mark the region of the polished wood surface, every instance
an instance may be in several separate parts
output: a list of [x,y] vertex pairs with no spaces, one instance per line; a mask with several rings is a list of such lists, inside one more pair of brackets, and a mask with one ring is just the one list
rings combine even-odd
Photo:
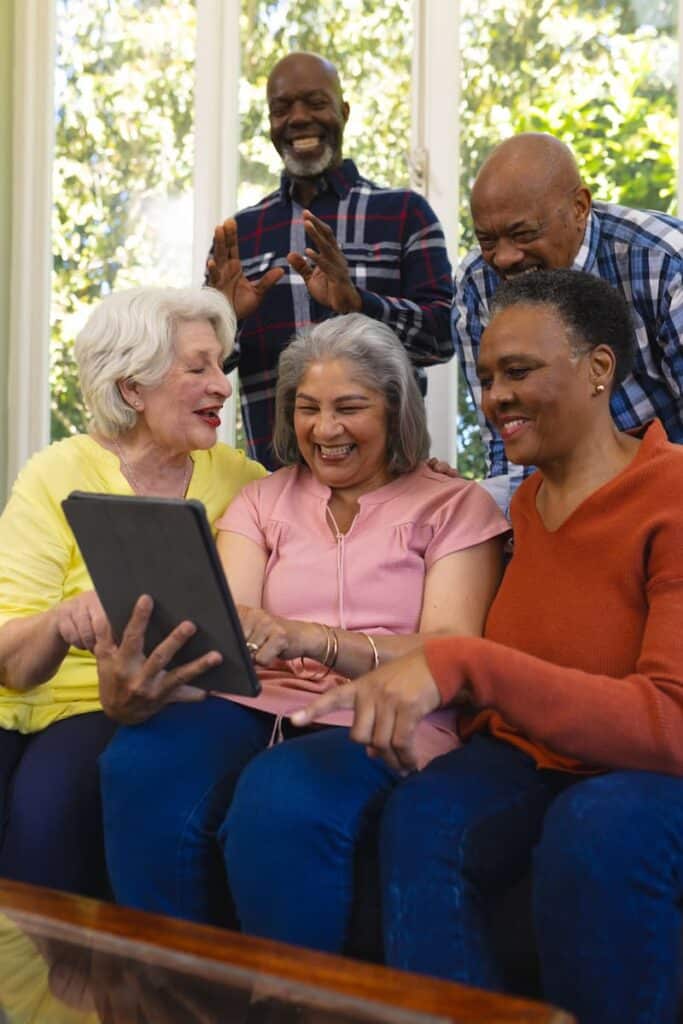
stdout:
[[374,1006],[374,1019],[381,1019],[377,1006],[425,1014],[453,1024],[522,1024],[571,1024],[573,1017],[559,1010],[536,1002],[491,994],[455,984],[246,936],[233,932],[122,908],[114,905],[0,879],[0,909],[26,933],[115,954],[149,964],[159,964],[194,977],[234,985],[239,978],[264,983],[270,978],[285,984],[294,999],[305,1000],[305,1005],[334,1006],[336,1000],[348,1001],[348,996]]

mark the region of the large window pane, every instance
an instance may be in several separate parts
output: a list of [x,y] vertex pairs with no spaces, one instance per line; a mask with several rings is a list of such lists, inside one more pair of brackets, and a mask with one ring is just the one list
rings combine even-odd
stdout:
[[113,289],[145,284],[185,285],[191,278],[193,126],[193,99],[196,19],[195,0],[57,0],[57,39],[53,237],[54,265],[52,282],[51,349],[52,438],[84,429],[85,421],[72,355],[73,339],[93,303]]
[[[678,67],[677,28],[677,0],[581,0],[461,0],[462,88],[460,189],[463,254],[474,244],[467,200],[479,165],[499,140],[520,131],[548,131],[568,143],[574,150],[584,179],[597,198],[632,206],[676,212],[678,126],[676,104]],[[473,408],[462,385],[460,399],[461,471],[475,476],[484,474],[485,466]]]

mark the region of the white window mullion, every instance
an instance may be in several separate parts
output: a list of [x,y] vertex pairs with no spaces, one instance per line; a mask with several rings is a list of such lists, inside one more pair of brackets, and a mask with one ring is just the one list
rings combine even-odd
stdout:
[[50,441],[49,401],[49,343],[51,266],[51,189],[54,134],[55,0],[15,0],[14,11],[12,229],[9,316],[7,478],[8,489],[27,458]]
[[[460,68],[459,61],[459,0],[414,0],[414,33],[411,145],[413,169],[422,163],[424,182],[414,179],[414,187],[423,192],[437,214],[444,229],[449,255],[455,268],[458,248],[459,113]],[[457,453],[457,364],[454,358],[449,364],[428,369],[427,415],[432,442],[432,453],[455,464]]]
[[[202,283],[207,250],[216,224],[236,210],[240,134],[239,107],[240,55],[240,0],[197,0],[197,34],[195,96],[194,216],[193,239],[193,284]],[[235,408],[232,397],[226,404],[220,438],[227,443],[234,443]]]

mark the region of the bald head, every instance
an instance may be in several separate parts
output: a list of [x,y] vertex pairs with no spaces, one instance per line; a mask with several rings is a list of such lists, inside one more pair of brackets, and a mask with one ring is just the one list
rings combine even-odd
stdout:
[[267,96],[270,118],[271,140],[283,160],[286,169],[295,182],[306,183],[341,162],[343,130],[349,113],[348,104],[344,101],[338,74],[334,65],[319,55],[303,52],[295,52],[281,59],[271,71],[267,85]]
[[267,83],[267,97],[270,101],[271,92],[279,78],[284,75],[287,80],[292,76],[311,74],[324,77],[327,81],[329,86],[336,94],[340,102],[343,98],[341,85],[337,69],[333,63],[318,54],[302,51],[297,51],[289,54],[277,62],[271,70]]
[[505,140],[492,151],[480,170],[472,190],[471,200],[473,207],[478,200],[485,199],[490,189],[499,190],[503,181],[512,188],[546,192],[556,189],[565,191],[582,184],[575,159],[569,147],[551,135],[538,133],[524,133]]
[[484,257],[502,278],[506,278],[527,270],[571,266],[580,248],[590,210],[590,193],[582,184],[577,165],[571,150],[559,140],[547,134],[524,133],[504,141],[488,156],[475,181],[471,195],[471,209],[476,234]]

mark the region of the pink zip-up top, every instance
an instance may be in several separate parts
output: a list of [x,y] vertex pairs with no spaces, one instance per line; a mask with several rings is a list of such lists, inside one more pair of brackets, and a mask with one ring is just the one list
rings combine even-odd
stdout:
[[[359,498],[359,511],[346,535],[330,529],[330,488],[318,482],[306,467],[285,468],[244,488],[216,524],[218,529],[244,535],[268,553],[261,606],[272,615],[323,623],[338,628],[376,634],[405,634],[418,632],[426,572],[438,559],[506,532],[510,527],[489,495],[475,483],[438,474],[424,465]],[[281,717],[307,705],[315,696],[347,680],[332,672],[320,680],[311,679],[322,671],[318,663],[307,659],[303,667],[298,659],[258,671],[263,690],[258,698],[231,696],[227,698]],[[419,727],[417,749],[420,765],[458,745],[455,710],[442,709],[429,716]],[[350,726],[353,713],[338,711],[318,719],[321,723]]]

